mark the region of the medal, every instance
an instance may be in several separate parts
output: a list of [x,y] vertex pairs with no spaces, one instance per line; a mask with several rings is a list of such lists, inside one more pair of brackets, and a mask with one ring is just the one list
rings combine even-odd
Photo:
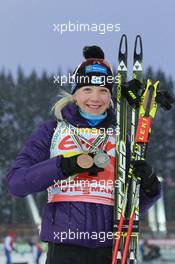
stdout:
[[86,154],[82,154],[78,156],[77,159],[77,164],[82,168],[87,169],[93,166],[94,161],[92,157],[90,155]]
[[95,155],[94,158],[94,162],[97,167],[101,168],[105,168],[109,163],[110,159],[107,153],[106,154],[103,150],[99,150]]
[[[70,132],[70,136],[75,144],[78,148],[78,149],[84,153],[83,154],[80,154],[77,158],[77,164],[82,168],[87,169],[93,166],[93,164],[100,168],[104,168],[109,164],[110,158],[107,153],[102,150],[104,149],[109,137],[109,135],[105,133],[98,135],[96,139],[92,142],[83,136],[79,133],[76,128],[66,122],[65,123],[68,129],[70,125],[70,127],[75,129],[73,134],[71,133]],[[83,150],[82,143],[80,140],[80,139],[88,145],[88,150]],[[95,156],[92,158],[88,153],[93,153],[96,152]],[[86,153],[83,152],[85,152],[86,151]]]

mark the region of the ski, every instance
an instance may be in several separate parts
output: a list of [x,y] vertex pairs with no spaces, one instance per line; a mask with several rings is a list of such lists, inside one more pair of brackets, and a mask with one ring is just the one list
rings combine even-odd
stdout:
[[121,87],[122,83],[127,81],[127,73],[128,69],[127,62],[128,52],[127,37],[126,35],[122,35],[119,46],[118,58],[117,79],[117,93],[116,100],[117,98],[116,109],[116,161],[117,159],[116,167],[117,183],[115,180],[114,193],[115,198],[114,203],[114,244],[113,257],[112,264],[121,263],[122,250],[124,241],[121,241],[122,229],[124,218],[123,202],[125,197],[126,168],[127,163],[126,160],[126,144],[127,122],[127,115],[128,109],[127,105],[128,105],[127,101],[122,95],[121,91]]
[[[143,59],[143,51],[142,40],[140,35],[137,35],[135,41],[134,47],[133,62],[133,68],[132,79],[136,79],[143,83],[143,71],[142,67]],[[132,233],[130,247],[129,256],[128,258],[131,264],[133,263],[133,264],[137,263],[138,246],[139,230],[139,208],[138,209],[134,215],[134,227],[135,227]],[[142,147],[141,145],[137,145],[137,149],[134,149],[135,143],[135,138],[137,123],[138,122],[139,110],[132,107],[131,110],[131,127],[130,134],[131,158],[132,160],[132,155],[134,151],[136,156],[135,160],[136,159],[137,160],[141,159]],[[128,205],[127,209],[129,213],[132,211],[132,206],[134,202],[134,196],[136,188],[136,179],[134,178],[130,179],[128,176],[129,193],[128,194]],[[130,214],[127,218],[127,220],[130,216]],[[138,202],[138,207],[139,207],[139,203]]]
[[[134,49],[133,62],[133,66],[132,79],[136,79],[143,83],[143,65],[142,67],[143,59],[143,49],[142,40],[140,35],[137,35],[135,40]],[[137,124],[138,118],[138,112],[133,106],[131,109],[131,146],[131,153],[132,153],[135,140],[135,129]]]

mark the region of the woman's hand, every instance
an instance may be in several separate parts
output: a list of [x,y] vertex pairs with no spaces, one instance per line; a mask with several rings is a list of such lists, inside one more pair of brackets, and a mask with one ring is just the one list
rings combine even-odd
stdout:
[[[78,165],[81,154],[70,157],[67,158],[61,157],[60,167],[61,166],[62,173],[67,177],[74,175],[78,173],[83,173],[87,172],[90,175],[96,176],[98,173],[99,172],[104,171],[104,169],[102,168],[97,167],[94,163],[91,164],[93,165],[88,168],[83,168]],[[92,158],[92,162],[93,160],[94,154],[92,153],[87,154]]]

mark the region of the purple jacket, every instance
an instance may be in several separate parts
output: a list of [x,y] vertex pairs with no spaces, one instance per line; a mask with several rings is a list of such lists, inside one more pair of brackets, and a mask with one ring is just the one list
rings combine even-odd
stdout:
[[[51,242],[78,245],[84,246],[92,248],[99,247],[106,247],[112,245],[112,239],[107,239],[104,234],[111,234],[113,223],[113,206],[92,203],[78,202],[59,202],[57,203],[51,203],[46,205],[43,213],[41,231],[40,236],[41,240]],[[11,194],[15,196],[22,197],[34,193],[44,191],[57,180],[65,179],[60,168],[60,157],[50,158],[50,146],[53,133],[57,125],[57,121],[48,121],[39,126],[39,128],[35,130],[17,157],[15,162],[7,177],[8,181],[8,188]],[[64,108],[62,112],[63,118],[73,125],[81,127],[89,127],[86,120],[79,115],[76,106],[71,103]],[[149,198],[141,189],[140,196],[140,209],[142,213],[154,204],[156,200],[160,197],[160,187],[156,196]],[[109,112],[108,117],[98,126],[105,127],[110,126],[114,119],[113,113]],[[85,235],[80,237],[80,232]]]

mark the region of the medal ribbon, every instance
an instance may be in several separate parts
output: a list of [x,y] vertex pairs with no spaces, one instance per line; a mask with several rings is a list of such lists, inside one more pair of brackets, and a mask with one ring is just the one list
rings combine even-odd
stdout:
[[95,142],[91,142],[86,138],[81,135],[80,134],[77,129],[77,128],[73,126],[65,121],[64,121],[67,128],[71,128],[74,129],[75,133],[74,134],[70,133],[70,135],[72,139],[79,149],[85,152],[82,146],[80,139],[84,141],[84,142],[90,146],[89,150],[87,151],[91,153],[98,150],[99,148],[98,147],[102,142],[102,147],[100,149],[103,149],[105,146],[109,137],[109,135],[104,133],[99,135],[94,141]]

